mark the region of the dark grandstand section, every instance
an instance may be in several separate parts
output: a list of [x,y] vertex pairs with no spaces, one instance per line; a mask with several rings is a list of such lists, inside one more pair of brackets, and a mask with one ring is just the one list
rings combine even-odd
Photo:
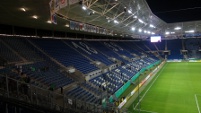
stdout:
[[[107,98],[116,93],[119,89],[139,72],[143,68],[155,63],[156,62],[165,59],[175,59],[196,58],[200,58],[200,39],[195,40],[191,39],[181,40],[182,39],[170,40],[163,40],[159,43],[152,43],[148,41],[99,41],[63,39],[39,38],[28,38],[17,36],[1,36],[0,41],[1,45],[0,52],[1,65],[0,69],[1,81],[1,97],[13,98],[17,101],[24,102],[28,102],[34,105],[53,109],[57,111],[64,112],[71,110],[74,112],[82,110],[89,112],[101,112],[104,110],[109,110],[106,108],[102,109],[102,99]],[[2,101],[1,102],[1,106],[7,106],[1,108],[5,111],[10,110],[9,113],[13,113],[13,110],[24,112],[30,109],[35,113],[35,112],[32,108],[27,108],[21,107],[17,104],[12,104]],[[188,54],[182,54],[181,50],[188,50]],[[169,50],[168,54],[164,53]],[[42,111],[35,111],[38,112],[44,112]],[[109,106],[113,103],[108,104]]]
[[[114,41],[94,41],[72,40],[27,38],[10,36],[3,36],[0,38],[1,46],[1,60],[2,62],[0,71],[1,77],[1,95],[4,97],[13,98],[22,102],[29,102],[35,105],[62,111],[70,111],[67,109],[78,110],[82,109],[88,112],[102,112],[102,99],[113,94],[134,76],[139,71],[143,68],[162,59],[161,57],[157,57],[153,54],[146,54],[151,49],[147,46],[141,46],[136,42],[122,41],[118,42]],[[25,112],[30,109],[18,107],[18,104],[7,104],[7,102],[1,102],[1,106],[8,106],[2,110],[11,110],[8,112],[13,112],[13,110]]]
[[[5,35],[0,37],[0,63],[1,97],[4,98],[13,99],[18,103],[10,103],[10,100],[0,102],[2,111],[7,113],[21,113],[29,111],[35,113],[52,112],[45,109],[54,110],[58,112],[72,112],[77,113],[83,112],[97,113],[105,111],[112,112],[115,108],[111,102],[107,103],[107,107],[103,107],[103,99],[108,99],[112,96],[114,96],[116,92],[140,72],[143,68],[162,60],[187,59],[199,59],[201,56],[200,47],[200,39],[186,39],[162,40],[162,42],[152,43],[148,40],[141,41],[129,40],[97,40],[92,40],[65,38],[61,39],[56,37],[54,39],[42,37],[27,37],[12,35]],[[27,105],[34,105],[38,109],[33,109],[20,104],[26,104],[26,102],[31,103]]]

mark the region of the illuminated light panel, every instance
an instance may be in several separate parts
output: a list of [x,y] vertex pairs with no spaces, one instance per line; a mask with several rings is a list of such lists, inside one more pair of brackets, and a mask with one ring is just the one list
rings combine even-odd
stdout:
[[151,28],[155,28],[155,26],[151,24],[150,25]]
[[132,13],[131,10],[128,10],[128,13],[131,14]]
[[173,29],[177,30],[180,30],[182,28],[180,27],[177,27]]
[[38,16],[37,15],[33,15],[32,18],[37,19],[38,19]]
[[85,10],[87,9],[86,6],[82,6],[82,9]]
[[133,27],[130,29],[133,31],[136,29]]
[[192,30],[188,30],[190,31],[185,31],[185,33],[194,33],[196,31]]
[[113,22],[118,24],[119,22],[117,20],[113,20],[115,21]]
[[69,27],[69,24],[66,24],[65,27]]
[[47,22],[47,23],[51,24],[52,23],[49,19]]
[[166,35],[169,35],[171,33],[169,32],[165,32]]
[[21,9],[20,7],[20,10],[26,12],[26,9],[22,7]]
[[140,19],[138,19],[140,23],[144,23],[145,22]]

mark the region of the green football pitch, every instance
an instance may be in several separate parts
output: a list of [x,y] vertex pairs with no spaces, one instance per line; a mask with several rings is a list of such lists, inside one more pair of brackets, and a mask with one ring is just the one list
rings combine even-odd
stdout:
[[139,102],[137,98],[128,109],[129,113],[182,113],[200,113],[201,107],[201,63],[183,62],[179,62],[181,63],[166,63],[164,66],[147,86],[144,90],[140,95],[139,97],[141,101]]

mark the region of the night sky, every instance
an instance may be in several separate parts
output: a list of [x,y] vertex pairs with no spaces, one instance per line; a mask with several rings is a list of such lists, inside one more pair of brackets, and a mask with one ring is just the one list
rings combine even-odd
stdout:
[[201,20],[201,0],[146,0],[153,13],[163,20],[168,23],[181,22],[192,21]]

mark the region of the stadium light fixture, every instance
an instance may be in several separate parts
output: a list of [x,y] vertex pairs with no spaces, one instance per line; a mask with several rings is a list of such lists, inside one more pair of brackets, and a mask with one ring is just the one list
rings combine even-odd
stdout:
[[38,16],[37,15],[33,15],[32,18],[37,19],[38,19]]
[[150,33],[154,35],[155,33],[154,32]]
[[142,29],[137,30],[140,32],[142,32]]
[[128,10],[128,13],[131,14],[133,12],[130,10]]
[[137,18],[137,16],[135,16],[132,18]]
[[132,27],[131,30],[134,31],[135,31],[135,27]]
[[69,27],[69,24],[66,24],[65,27]]
[[150,25],[151,28],[155,28],[155,26],[151,24]]
[[20,7],[20,10],[26,12],[26,10],[23,6],[21,9]]
[[169,35],[171,33],[169,32],[165,32],[166,35]]
[[144,23],[145,22],[140,19],[138,19],[140,23]]
[[87,7],[83,5],[82,8],[84,10],[88,9],[87,8]]
[[114,20],[114,23],[118,24],[119,22],[116,20]]
[[49,20],[46,22],[49,24],[53,23]]
[[178,30],[182,29],[180,28],[182,27],[176,27],[173,29]]
[[146,29],[145,31],[144,29],[144,33],[147,33]]
[[146,32],[149,34],[151,34],[151,32],[149,31]]
[[190,31],[185,31],[185,33],[194,33],[196,31],[192,30],[188,30]]

